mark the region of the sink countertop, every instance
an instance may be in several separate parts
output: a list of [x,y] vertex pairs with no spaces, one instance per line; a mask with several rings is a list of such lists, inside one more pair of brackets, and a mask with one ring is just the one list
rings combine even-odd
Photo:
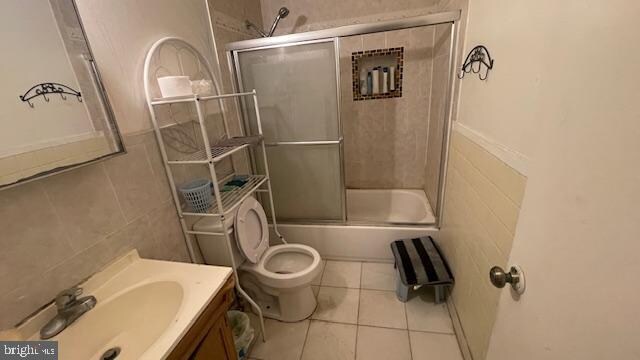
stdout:
[[[148,347],[144,348],[124,330],[116,336],[112,336],[93,345],[92,349],[80,349],[77,353],[91,354],[91,358],[99,358],[103,351],[114,345],[120,345],[123,349],[118,359],[136,358],[141,359],[164,359],[183,337],[232,274],[232,268],[225,267],[141,259],[134,250],[94,275],[81,285],[85,292],[81,296],[94,295],[98,301],[96,307],[82,316],[57,336],[51,339],[59,341],[59,351],[61,356],[65,356],[65,347],[71,353],[84,346],[91,343],[90,338],[93,331],[87,331],[87,322],[95,321],[96,314],[92,320],[92,313],[103,314],[103,323],[94,324],[89,323],[89,330],[95,325],[101,327],[116,327],[120,320],[116,316],[104,318],[105,311],[97,311],[102,307],[108,306],[122,295],[129,294],[137,289],[148,306],[171,301],[177,305],[175,314],[164,314],[170,317],[166,329],[153,329],[160,335],[148,343]],[[25,322],[17,329],[22,338],[39,341],[39,329],[56,314],[55,304],[52,304]],[[157,284],[175,284],[176,289],[181,287],[182,292],[165,293],[159,292],[156,299],[156,292],[145,299],[144,289],[157,289]],[[127,306],[126,310],[118,307],[116,314],[127,317],[129,311],[133,318],[139,311]],[[138,347],[134,352],[136,356],[132,357],[127,356],[127,346]],[[133,301],[132,306],[146,306]],[[144,324],[137,324],[138,331]],[[117,341],[127,342],[121,346]]]

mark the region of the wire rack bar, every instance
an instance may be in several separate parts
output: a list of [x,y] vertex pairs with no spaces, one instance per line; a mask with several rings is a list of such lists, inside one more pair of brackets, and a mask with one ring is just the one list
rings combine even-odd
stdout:
[[191,95],[178,97],[156,98],[151,101],[151,105],[162,105],[180,103],[200,101],[215,100],[229,98],[238,97],[251,96],[256,93],[252,91],[253,92],[234,93],[218,95],[206,95],[208,96]]
[[[257,144],[262,140],[262,136],[251,136],[247,137],[239,137],[222,140],[211,147],[212,161],[214,162],[218,162],[231,155],[241,150]],[[193,153],[187,154],[176,159],[167,161],[168,164],[204,164],[208,163],[207,152],[203,149]]]
[[182,215],[195,216],[223,216],[234,210],[240,203],[266,182],[268,178],[263,175],[250,175],[245,184],[237,189],[229,191],[224,191],[220,193],[220,198],[222,205],[223,211],[219,211],[217,205],[212,206],[207,213],[198,213],[186,211],[183,206]]

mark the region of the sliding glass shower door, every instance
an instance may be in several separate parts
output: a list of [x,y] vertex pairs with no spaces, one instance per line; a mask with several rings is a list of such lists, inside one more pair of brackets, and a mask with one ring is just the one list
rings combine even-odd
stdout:
[[[335,39],[234,51],[235,65],[241,91],[257,90],[262,124],[266,144],[276,212],[279,219],[298,221],[345,221],[344,189],[342,161],[342,135],[339,117],[338,77]],[[255,134],[257,125],[254,112],[245,110],[245,126]],[[260,159],[256,157],[256,167],[261,168]]]

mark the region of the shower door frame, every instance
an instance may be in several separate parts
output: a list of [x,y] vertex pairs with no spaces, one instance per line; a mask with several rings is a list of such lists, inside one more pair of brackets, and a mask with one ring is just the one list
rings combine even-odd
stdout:
[[[341,108],[340,67],[339,39],[347,36],[359,35],[451,23],[449,59],[445,117],[438,189],[438,201],[435,208],[436,222],[432,224],[425,224],[395,223],[391,222],[366,224],[360,223],[353,225],[382,226],[391,226],[440,227],[444,206],[444,199],[450,140],[452,126],[453,102],[455,88],[454,84],[456,56],[459,26],[458,22],[461,17],[461,10],[450,11],[401,19],[382,21],[364,24],[350,25],[327,29],[279,36],[239,41],[226,44],[226,55],[234,91],[243,91],[242,76],[239,64],[238,53],[249,51],[325,42],[334,42],[337,87],[336,88],[339,136],[339,151],[341,178],[342,220],[300,219],[282,219],[281,222],[296,224],[340,224],[349,225],[346,208],[346,190],[344,152],[344,140],[342,130]],[[239,107],[244,134],[249,128],[246,105],[243,100]],[[292,142],[286,145],[320,145],[327,141],[311,142]],[[256,164],[252,154],[250,154],[251,165],[255,170]]]

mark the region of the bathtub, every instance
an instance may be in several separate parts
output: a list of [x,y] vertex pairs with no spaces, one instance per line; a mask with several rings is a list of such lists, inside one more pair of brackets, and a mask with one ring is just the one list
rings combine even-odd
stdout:
[[[364,190],[348,189],[346,194],[347,204],[347,224],[296,224],[278,223],[278,229],[288,242],[304,244],[315,248],[321,255],[325,259],[392,262],[393,258],[389,244],[395,240],[429,235],[436,236],[438,229],[434,226],[435,218],[423,190],[404,190],[400,189],[380,190]],[[278,238],[272,232],[271,240]]]
[[387,189],[346,189],[347,217],[348,222],[353,223],[381,223],[404,224],[435,224],[435,218],[427,198],[423,190]]
[[[278,223],[278,229],[285,238],[287,242],[303,244],[310,246],[317,250],[323,259],[338,260],[393,262],[393,257],[390,247],[390,243],[395,240],[425,236],[429,235],[436,237],[438,230],[435,226],[430,225],[422,226],[391,226],[357,225],[290,224]],[[274,245],[279,243],[273,231],[270,238]]]

